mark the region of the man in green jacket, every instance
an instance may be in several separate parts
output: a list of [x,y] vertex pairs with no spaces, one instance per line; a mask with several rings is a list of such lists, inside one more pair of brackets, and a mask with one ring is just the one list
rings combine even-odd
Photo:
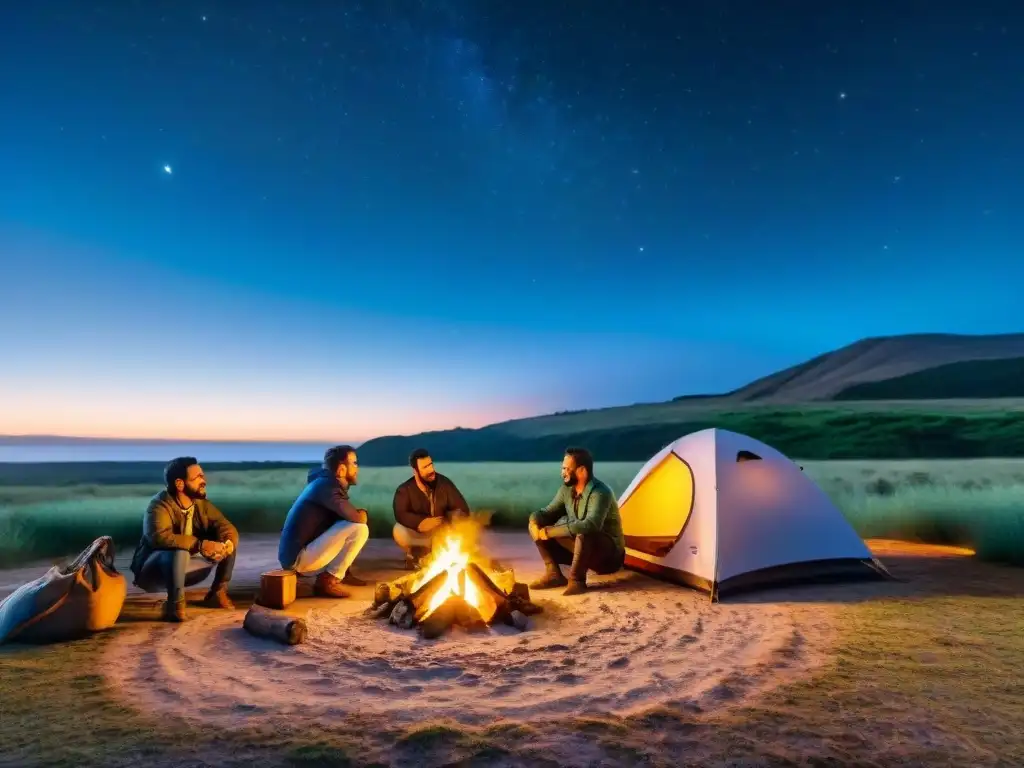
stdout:
[[[586,576],[588,569],[600,574],[611,574],[623,568],[625,552],[624,539],[617,502],[610,488],[593,476],[593,458],[585,448],[567,448],[562,464],[562,485],[550,504],[531,515],[529,525],[530,533],[546,566],[546,572],[542,578],[529,585],[533,589],[548,589],[565,586],[564,595],[576,595],[587,591]],[[562,574],[559,565],[570,565],[568,581]]]
[[143,519],[143,534],[134,554],[131,569],[135,576],[135,585],[148,592],[167,591],[168,597],[163,613],[164,620],[179,622],[185,620],[185,588],[203,582],[216,567],[213,583],[203,602],[206,607],[230,609],[234,607],[226,592],[233,570],[238,543],[238,532],[217,507],[207,500],[205,474],[195,457],[178,457],[167,463],[164,472],[166,488],[151,499]]

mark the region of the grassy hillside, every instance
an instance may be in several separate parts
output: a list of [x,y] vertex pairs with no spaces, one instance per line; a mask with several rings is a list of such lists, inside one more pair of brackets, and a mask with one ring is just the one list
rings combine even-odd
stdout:
[[835,395],[834,400],[909,400],[1007,398],[1024,397],[1024,356],[1008,359],[963,361],[940,366],[881,381],[863,383],[852,386]]
[[[806,462],[805,471],[825,490],[862,536],[885,536],[974,546],[988,559],[1024,563],[1024,460],[982,460],[918,462]],[[67,485],[62,466],[56,465],[53,482],[44,486],[0,486],[0,567],[74,554],[99,535],[112,535],[119,550],[133,550],[141,533],[141,517],[148,498],[159,489],[159,483]],[[528,513],[549,501],[560,483],[557,459],[540,464],[439,464],[440,469],[454,479],[474,509],[492,511],[494,526],[524,528]],[[209,496],[244,533],[278,533],[287,510],[304,485],[306,472],[300,468],[263,471],[210,471]],[[395,487],[408,477],[408,468],[367,468],[352,493],[353,501],[369,511],[373,536],[389,537],[393,519],[391,503]],[[622,463],[598,462],[595,472],[620,494],[641,467],[641,462]]]
[[838,393],[858,384],[882,381],[941,366],[968,361],[1011,358],[1024,356],[1024,334],[966,335],[933,333],[871,338],[862,340],[765,377],[726,395],[730,401],[756,401],[764,403],[795,403],[833,399]]
[[743,433],[770,444],[786,454],[814,460],[841,459],[953,458],[1024,457],[1024,421],[1016,411],[877,411],[836,408],[760,408],[718,412],[694,410],[689,421],[638,424],[611,428],[583,429],[532,436],[515,435],[501,424],[477,430],[449,430],[418,435],[377,438],[360,446],[360,463],[369,466],[391,466],[404,464],[411,450],[423,445],[440,460],[461,462],[484,461],[512,462],[557,460],[568,445],[577,444],[590,448],[598,458],[608,461],[643,461],[679,436],[713,426]]
[[[769,375],[726,394],[681,396],[673,401],[558,413],[514,420],[492,426],[501,432],[523,439],[672,424],[683,427],[748,409],[794,409],[801,411],[828,409],[883,411],[950,412],[960,414],[967,410],[1021,410],[1024,399],[989,401],[991,390],[978,386],[979,399],[965,401],[959,392],[952,400],[939,401],[930,393],[925,401],[912,401],[903,394],[884,401],[877,394],[859,403],[847,394],[841,403],[832,402],[836,395],[868,382],[878,382],[954,363],[1024,357],[1024,334],[976,335],[935,334],[913,334],[909,335],[865,339]],[[979,386],[992,371],[978,367]],[[905,449],[894,455],[906,455]]]

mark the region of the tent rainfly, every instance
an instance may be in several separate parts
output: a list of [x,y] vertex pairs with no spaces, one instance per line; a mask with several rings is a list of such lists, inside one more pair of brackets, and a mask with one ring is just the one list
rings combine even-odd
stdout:
[[626,550],[626,567],[708,592],[713,600],[737,591],[789,584],[854,579],[891,578],[831,500],[794,462],[775,449],[748,436],[720,429],[707,429],[682,437],[661,450],[640,470],[619,500]]

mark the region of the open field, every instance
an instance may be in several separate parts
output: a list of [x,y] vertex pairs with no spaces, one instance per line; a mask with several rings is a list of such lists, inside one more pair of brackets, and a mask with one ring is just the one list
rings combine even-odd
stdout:
[[[978,460],[805,462],[805,470],[833,499],[862,536],[879,536],[974,547],[982,558],[1024,564],[1024,460]],[[115,481],[135,479],[137,468],[128,464],[123,478],[107,467],[103,483],[81,483],[81,467],[55,465],[48,485],[15,485],[9,472],[0,488],[0,567],[75,553],[99,535],[112,535],[119,549],[134,548],[140,534],[142,512],[149,497],[159,489],[159,480],[144,484]],[[439,469],[454,479],[475,509],[492,510],[495,527],[522,528],[529,512],[548,502],[559,484],[558,463],[442,464]],[[305,469],[209,471],[209,495],[246,534],[279,532],[283,517],[305,482]],[[394,488],[408,476],[408,468],[364,468],[352,500],[369,511],[373,536],[389,536],[392,523],[391,501]],[[596,472],[621,494],[642,463],[598,463]],[[62,471],[72,472],[76,483],[68,485]]]
[[[359,613],[369,600],[369,586],[353,601],[301,600],[288,610],[305,615],[312,626],[310,642],[292,649],[249,638],[239,628],[245,596],[234,613],[190,608],[190,622],[176,627],[156,623],[157,602],[131,597],[115,630],[87,640],[46,648],[0,647],[0,766],[349,766],[824,765],[1020,765],[1024,760],[1024,698],[1018,672],[1024,662],[1024,570],[985,563],[939,548],[872,541],[872,548],[899,581],[772,590],[722,604],[636,574],[608,577],[582,599],[543,595],[544,619],[523,635],[454,636],[430,643],[376,627],[358,631]],[[370,577],[387,578],[398,558],[388,542],[372,542],[360,566]],[[483,719],[469,704],[485,689],[496,713]],[[273,549],[273,538],[256,536],[246,556]],[[253,577],[261,564],[240,562],[239,571]],[[520,570],[528,577],[540,569],[533,560]],[[666,653],[678,656],[671,668],[659,665]],[[537,707],[518,707],[535,691]]]

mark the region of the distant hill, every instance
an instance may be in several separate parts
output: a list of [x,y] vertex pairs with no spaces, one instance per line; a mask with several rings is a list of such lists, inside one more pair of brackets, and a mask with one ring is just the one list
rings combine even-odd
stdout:
[[858,384],[883,381],[954,363],[1024,357],[1024,334],[981,335],[973,336],[946,334],[916,334],[866,339],[757,380],[723,397],[730,402],[792,403],[828,400]]
[[478,429],[445,430],[417,435],[374,438],[360,446],[360,462],[367,465],[403,464],[412,448],[426,446],[441,461],[513,461],[556,460],[569,443],[585,444],[604,460],[644,460],[677,436],[711,425],[743,432],[802,458],[851,458],[993,456],[1024,456],[1024,429],[1015,426],[1024,407],[1024,334],[981,336],[921,334],[863,340],[755,381],[730,393],[681,397],[669,402],[567,412],[503,422]]
[[1006,359],[986,360],[972,360],[947,364],[884,380],[856,384],[837,393],[833,399],[838,401],[975,399],[998,398],[1024,398],[1024,356]]

